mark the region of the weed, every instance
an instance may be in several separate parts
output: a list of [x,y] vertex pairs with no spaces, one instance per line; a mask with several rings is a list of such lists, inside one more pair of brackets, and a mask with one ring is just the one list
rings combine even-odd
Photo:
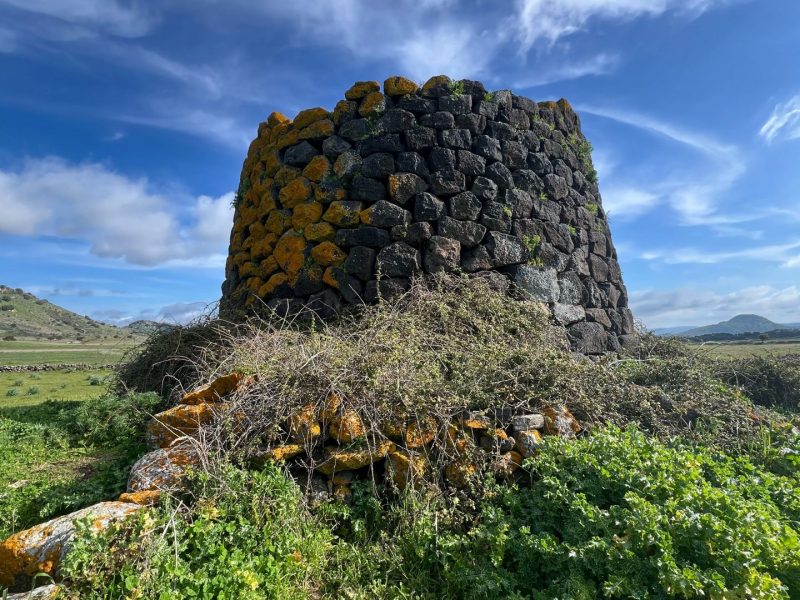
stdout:
[[24,384],[23,380],[18,379],[13,382],[13,386],[18,387],[20,387]]
[[483,95],[483,100],[487,102],[493,102],[495,98],[494,92],[488,91]]
[[38,387],[34,386],[27,388],[26,395],[31,396],[33,396],[39,394],[40,390]]
[[465,86],[463,81],[459,80],[460,81],[455,81],[450,84],[450,90],[451,94],[456,95],[463,95],[465,92]]
[[18,395],[18,392],[16,388],[9,388],[6,393],[6,396],[9,397],[13,397]]
[[585,209],[593,215],[597,215],[599,211],[599,207],[597,203],[590,202],[585,205]]

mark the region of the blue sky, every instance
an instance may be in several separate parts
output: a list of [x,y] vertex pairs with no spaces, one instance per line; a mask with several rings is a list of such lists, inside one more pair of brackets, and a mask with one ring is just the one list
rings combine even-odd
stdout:
[[416,0],[169,1],[75,0],[0,0],[0,283],[26,289],[73,310],[115,323],[140,318],[185,319],[218,299],[232,216],[230,202],[247,146],[259,123],[274,109],[292,116],[305,107],[334,105],[353,81],[403,75],[422,81],[435,74],[478,79],[494,90],[508,88],[537,100],[566,97],[580,113],[584,132],[594,145],[601,190],[635,314],[651,327],[706,323],[753,311],[778,321],[800,321],[800,4],[794,0]]

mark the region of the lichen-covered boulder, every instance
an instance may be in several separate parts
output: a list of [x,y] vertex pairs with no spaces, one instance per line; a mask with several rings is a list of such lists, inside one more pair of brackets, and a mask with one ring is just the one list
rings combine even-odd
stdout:
[[199,466],[201,459],[200,454],[190,440],[165,448],[159,448],[142,456],[133,466],[128,477],[127,493],[138,493],[148,491],[170,492],[180,489],[184,477],[188,469]]
[[245,382],[245,377],[240,373],[234,372],[227,375],[219,377],[208,384],[204,385],[184,394],[181,400],[181,404],[193,405],[216,402],[235,391],[239,386]]
[[224,408],[224,404],[201,403],[192,405],[181,404],[155,415],[148,423],[146,427],[147,438],[149,443],[158,447],[165,448],[169,446],[181,437],[195,435],[203,425],[209,424],[220,411]]
[[121,502],[103,502],[60,517],[56,518],[13,535],[0,544],[0,586],[19,590],[30,585],[31,578],[38,573],[45,573],[57,579],[59,572],[59,567],[67,553],[76,532],[76,522],[88,519],[93,530],[99,531],[141,509],[141,505]]

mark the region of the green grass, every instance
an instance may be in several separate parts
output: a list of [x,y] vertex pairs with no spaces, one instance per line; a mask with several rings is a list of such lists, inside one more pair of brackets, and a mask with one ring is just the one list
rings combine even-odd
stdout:
[[[90,399],[98,397],[105,393],[105,383],[112,372],[105,370],[80,370],[74,371],[61,370],[57,371],[31,372],[16,373],[12,372],[0,372],[0,413],[6,408],[39,404],[47,400],[77,401]],[[27,395],[27,390],[32,387],[37,387],[40,391],[34,395]],[[98,377],[103,384],[99,385],[95,382]],[[17,391],[9,395],[9,390]],[[23,385],[16,385],[21,381]]]
[[121,340],[111,339],[98,342],[74,343],[54,341],[33,341],[29,340],[13,341],[0,341],[0,365],[7,365],[70,364],[104,365],[118,363],[134,342],[130,340]]
[[10,404],[5,397],[0,398],[0,540],[14,532],[53,517],[104,500],[115,499],[124,489],[130,465],[147,450],[143,445],[144,422],[161,401],[153,394],[122,397],[105,396],[83,401],[43,401],[37,396],[19,398],[20,402]]

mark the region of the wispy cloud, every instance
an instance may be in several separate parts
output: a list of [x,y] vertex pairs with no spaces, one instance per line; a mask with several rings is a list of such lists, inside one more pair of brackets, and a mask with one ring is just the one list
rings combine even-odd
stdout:
[[201,266],[211,260],[216,264],[225,252],[232,220],[231,193],[218,197],[176,197],[158,189],[145,179],[132,179],[99,163],[73,164],[54,156],[42,159],[27,159],[18,170],[0,171],[0,197],[3,203],[3,218],[0,222],[0,234],[28,236],[52,236],[82,241],[89,244],[92,254],[100,258],[122,260],[132,264],[149,266],[184,260],[186,266]]
[[779,104],[774,107],[772,114],[759,131],[759,135],[768,142],[772,142],[776,139],[800,139],[800,95],[796,95],[785,102]]
[[545,85],[560,81],[577,79],[588,76],[606,75],[616,71],[621,61],[619,54],[600,53],[592,57],[584,60],[566,61],[544,70],[537,69],[535,74],[518,79],[512,86],[517,89],[526,89]]
[[560,0],[555,2],[551,0],[517,0],[517,13],[514,18],[520,40],[525,48],[529,48],[541,40],[552,45],[561,38],[586,29],[593,20],[616,21],[629,21],[641,18],[656,17],[667,13],[671,13],[693,18],[714,7],[730,3],[725,0]]
[[649,261],[658,261],[668,264],[716,264],[734,260],[751,260],[777,263],[785,267],[800,266],[800,262],[796,256],[794,251],[800,248],[800,240],[784,244],[773,244],[727,251],[713,251],[690,248],[675,248],[646,251],[640,254],[640,258]]
[[688,288],[669,290],[642,290],[631,293],[630,303],[635,315],[642,320],[650,327],[659,327],[679,325],[703,325],[728,319],[738,314],[747,313],[756,313],[777,322],[800,322],[800,288],[793,286],[782,288],[765,285],[747,287],[727,293],[722,293],[708,289]]

